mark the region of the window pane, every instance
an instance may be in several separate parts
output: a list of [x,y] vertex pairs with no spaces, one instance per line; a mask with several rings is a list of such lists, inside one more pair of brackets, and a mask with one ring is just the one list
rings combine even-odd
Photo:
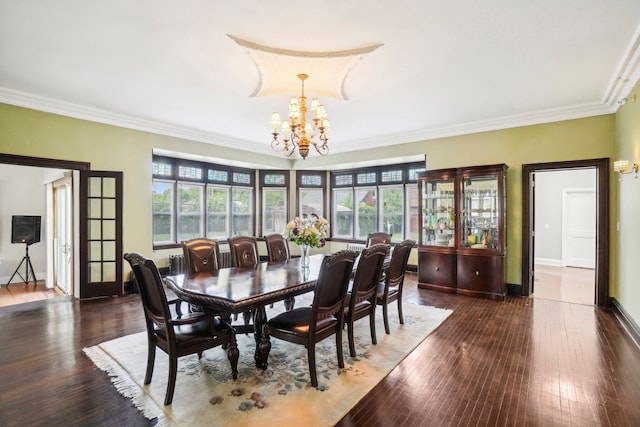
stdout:
[[172,164],[170,163],[153,162],[152,167],[152,171],[153,175],[161,175],[167,177],[171,177],[173,172],[172,171]]
[[419,208],[418,203],[419,195],[418,191],[417,184],[411,184],[406,186],[407,199],[408,211],[406,216],[408,217],[408,230],[406,238],[418,241],[419,233]]
[[229,175],[227,171],[219,170],[214,170],[210,169],[209,171],[208,169],[208,179],[209,181],[213,181],[221,183],[228,183],[229,177]]
[[346,175],[336,175],[334,180],[334,184],[337,186],[346,185],[352,185],[353,183],[353,176],[350,174]]
[[243,173],[235,172],[233,174],[233,183],[240,184],[251,184],[251,177],[252,176],[247,173]]
[[172,233],[173,229],[172,221],[173,215],[174,188],[172,183],[154,181],[152,193],[152,209],[153,215],[152,219],[153,235],[153,239],[154,243],[169,242],[175,241],[174,237]]
[[366,239],[368,233],[376,232],[378,227],[377,224],[377,203],[376,188],[362,188],[356,190],[356,200],[358,201],[356,219],[356,239]]
[[322,176],[317,174],[309,175],[311,174],[303,174],[305,175],[301,175],[300,182],[302,186],[322,186]]
[[252,189],[240,188],[232,188],[232,226],[231,235],[253,235],[252,213]]
[[228,228],[228,212],[229,188],[208,186],[207,189],[207,237],[214,239],[227,238],[230,234]]
[[180,178],[184,178],[201,180],[203,171],[202,168],[196,167],[183,166],[179,166],[178,171],[178,175]]
[[401,241],[404,234],[404,195],[403,186],[397,187],[388,187],[380,189],[381,199],[381,216],[382,222],[380,230],[392,234],[392,241]]
[[343,190],[334,190],[334,215],[332,227],[334,237],[340,237],[353,238],[353,190],[350,188]]
[[286,183],[286,178],[284,174],[265,174],[263,183],[266,185],[273,185],[284,186]]
[[402,182],[402,169],[397,169],[399,170],[393,170],[385,171],[381,172],[381,183],[394,183]]
[[202,204],[203,198],[203,185],[182,184],[178,184],[178,213],[177,217],[178,241],[182,241],[204,236],[202,226],[203,208]]
[[356,181],[357,179],[357,184],[361,185],[364,184],[375,184],[376,182],[376,173],[374,172],[368,172],[364,173],[358,173],[357,176]]
[[305,214],[309,215],[314,213],[319,216],[324,216],[324,210],[323,189],[308,189],[304,188],[299,190],[299,206],[300,216]]
[[272,233],[284,233],[288,221],[286,209],[287,189],[270,189],[264,188],[262,191],[263,202],[262,203],[262,231],[264,235]]

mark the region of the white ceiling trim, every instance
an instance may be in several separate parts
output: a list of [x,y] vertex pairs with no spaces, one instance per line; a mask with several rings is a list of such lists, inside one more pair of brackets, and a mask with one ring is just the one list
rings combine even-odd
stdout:
[[[412,132],[407,132],[365,139],[351,141],[347,143],[357,146],[377,147],[400,144],[425,141],[441,138],[526,126],[590,117],[614,113],[618,105],[612,107],[598,103],[587,103],[564,108],[560,108],[507,116],[469,123]],[[341,145],[341,142],[337,142],[334,137],[332,149]]]
[[251,141],[200,131],[184,127],[112,112],[23,92],[3,87],[0,87],[0,102],[17,106],[60,115],[136,130],[195,141],[213,144],[231,148],[236,148],[240,146],[246,147],[246,151],[255,151],[265,154],[271,154],[268,144],[261,145]]
[[[111,112],[0,87],[0,102],[8,104],[95,122],[184,139],[213,144],[230,148],[243,146],[243,150],[267,155],[280,156],[271,150],[268,141],[263,144],[222,135],[200,131],[188,128]],[[335,138],[331,147],[332,153],[356,151],[365,147],[369,148],[424,141],[434,139],[502,129],[596,116],[614,113],[619,106],[615,102],[613,106],[599,103],[587,103],[564,108],[559,108],[497,118],[446,127],[385,135],[372,138],[347,141],[340,141]]]
[[640,78],[640,25],[639,25],[626,51],[624,56],[613,77],[603,98],[603,103],[616,108],[619,107],[618,101],[625,96],[632,90],[633,86]]

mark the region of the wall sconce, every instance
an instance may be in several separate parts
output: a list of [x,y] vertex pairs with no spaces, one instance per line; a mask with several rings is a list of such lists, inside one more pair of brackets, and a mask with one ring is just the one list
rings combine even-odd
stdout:
[[638,174],[639,166],[638,162],[634,162],[634,163],[630,171],[629,169],[629,160],[618,160],[614,162],[614,171],[619,174],[619,180],[622,181],[622,175],[626,174],[635,173],[635,178],[638,179]]

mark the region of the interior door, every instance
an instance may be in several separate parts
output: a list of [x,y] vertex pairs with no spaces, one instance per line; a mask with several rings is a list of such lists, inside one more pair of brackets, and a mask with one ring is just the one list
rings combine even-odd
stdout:
[[56,286],[67,295],[73,293],[73,248],[72,244],[73,238],[73,204],[72,181],[70,176],[53,182],[54,198],[54,264],[54,278]]
[[122,201],[123,187],[123,172],[97,171],[81,171],[80,188],[80,240],[81,244],[80,263],[80,298],[88,298],[117,295],[123,295],[123,271],[122,221],[123,205]]

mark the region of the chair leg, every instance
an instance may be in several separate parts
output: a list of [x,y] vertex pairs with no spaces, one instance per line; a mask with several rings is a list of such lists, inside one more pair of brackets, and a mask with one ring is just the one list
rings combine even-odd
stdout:
[[284,300],[284,302],[286,311],[289,311],[293,309],[295,304],[295,297],[289,297]]
[[348,335],[349,346],[350,356],[352,357],[356,357],[355,343],[354,336],[354,324],[353,320],[349,320],[345,323],[347,323]]
[[388,305],[386,301],[385,301],[383,305],[383,317],[385,329],[386,334],[390,334],[390,330],[388,316]]
[[372,305],[373,309],[371,311],[369,315],[370,324],[370,328],[372,344],[377,344],[376,330],[375,325],[375,305]]
[[169,354],[169,374],[166,394],[164,404],[169,406],[172,402],[174,392],[177,373],[177,356],[173,354]]
[[398,307],[399,320],[400,324],[404,324],[403,314],[402,307],[402,298],[401,294],[400,294],[397,301]]
[[336,345],[337,351],[338,365],[340,368],[344,368],[344,358],[343,354],[342,337],[342,327],[338,327],[335,336],[336,334]]
[[307,346],[308,355],[309,369],[312,387],[318,387],[318,382],[316,369],[315,352],[315,343],[314,343]]
[[228,344],[226,349],[227,353],[227,356],[231,366],[232,370],[232,376],[235,381],[238,376],[238,369],[237,369],[239,357],[239,351],[237,347],[237,342],[234,334],[231,340]]
[[155,360],[156,346],[154,342],[148,339],[148,352],[147,367],[144,382],[144,384],[150,384],[152,378],[154,367]]

